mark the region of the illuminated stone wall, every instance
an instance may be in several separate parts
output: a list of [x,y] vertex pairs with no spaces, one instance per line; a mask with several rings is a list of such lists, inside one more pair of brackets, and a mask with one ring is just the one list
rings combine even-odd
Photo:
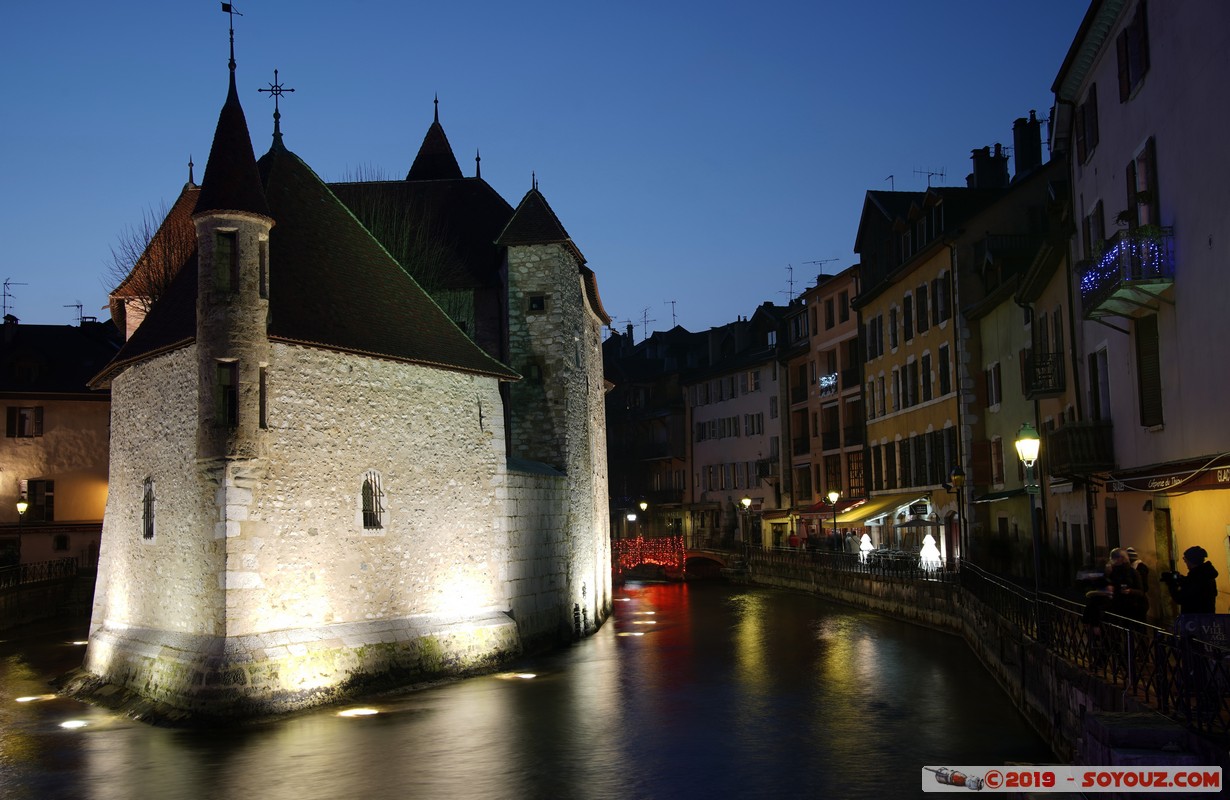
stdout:
[[[582,269],[574,249],[562,244],[509,247],[507,262],[511,366],[526,378],[510,387],[511,457],[544,463],[561,472],[562,494],[556,497],[552,519],[558,519],[561,539],[554,544],[548,534],[538,546],[550,548],[546,559],[522,550],[520,562],[550,566],[547,574],[532,572],[550,588],[545,606],[562,606],[568,616],[566,626],[575,636],[592,632],[610,611],[611,578],[604,392],[601,352],[602,322],[584,290]],[[521,616],[517,616],[527,639],[547,635],[551,612],[533,615],[541,622],[527,629]],[[535,525],[514,507],[509,521],[516,531]],[[526,483],[536,491],[544,491],[542,484]]]

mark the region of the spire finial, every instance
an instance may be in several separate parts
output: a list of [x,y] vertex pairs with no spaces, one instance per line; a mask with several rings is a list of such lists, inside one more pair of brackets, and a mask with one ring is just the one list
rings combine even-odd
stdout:
[[288,92],[292,93],[296,90],[293,88],[286,88],[279,82],[278,75],[279,71],[275,68],[274,72],[275,78],[274,82],[270,83],[268,88],[259,88],[258,92],[267,92],[275,99],[275,110],[273,115],[274,123],[273,139],[275,144],[281,144],[280,120],[279,99],[281,95]]
[[193,171],[194,165],[193,160],[191,154],[188,163],[189,170],[188,181],[189,186],[195,185]]
[[481,156],[480,151],[476,148],[476,173],[475,178],[481,178]]
[[233,15],[243,15],[235,9],[231,3],[221,3],[223,12],[228,14],[230,18],[230,25],[229,29],[230,37],[230,57],[228,65],[232,73],[235,71],[236,63],[234,53],[234,44]]
[[436,93],[433,100],[434,106],[434,122],[437,123],[439,122],[438,106],[439,104],[438,97],[438,93]]

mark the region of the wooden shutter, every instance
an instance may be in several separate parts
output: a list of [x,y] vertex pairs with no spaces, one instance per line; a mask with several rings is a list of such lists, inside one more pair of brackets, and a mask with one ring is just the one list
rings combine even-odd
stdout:
[[14,439],[17,435],[17,422],[18,408],[10,406],[6,408],[6,437]]
[[1118,71],[1119,95],[1120,102],[1126,102],[1130,94],[1131,88],[1128,48],[1128,33],[1126,29],[1120,32],[1116,40],[1116,47]]
[[34,409],[33,429],[32,434],[34,436],[43,436],[43,415],[44,409],[41,405]]
[[1160,365],[1160,349],[1159,345],[1157,315],[1150,315],[1136,320],[1135,330],[1140,416],[1140,424],[1146,428],[1163,424],[1163,416]]

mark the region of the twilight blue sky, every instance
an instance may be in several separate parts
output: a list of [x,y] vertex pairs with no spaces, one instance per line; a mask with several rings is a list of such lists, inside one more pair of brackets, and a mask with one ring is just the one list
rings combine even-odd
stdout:
[[[1088,4],[1085,0],[857,0],[542,2],[363,0],[238,0],[235,22],[239,89],[258,157],[271,142],[273,101],[256,90],[270,85],[275,67],[293,93],[281,102],[284,142],[326,180],[352,179],[359,171],[403,178],[432,119],[432,95],[440,95],[440,118],[465,174],[473,174],[475,150],[481,150],[483,177],[514,206],[530,186],[532,175],[597,275],[604,304],[620,329],[631,319],[640,338],[673,322],[700,331],[751,313],[762,301],[787,302],[792,265],[796,295],[820,273],[854,264],[853,242],[866,189],[924,190],[928,171],[946,173],[936,185],[964,185],[971,149],[1011,141],[1011,122],[1032,110],[1049,115],[1051,85]],[[131,0],[123,1],[5,2],[4,110],[0,136],[0,224],[6,246],[0,260],[0,278],[12,281],[7,307],[25,323],[70,324],[82,313],[105,318],[107,264],[124,230],[178,196],[191,155],[200,181],[227,84],[227,17],[216,0]]]

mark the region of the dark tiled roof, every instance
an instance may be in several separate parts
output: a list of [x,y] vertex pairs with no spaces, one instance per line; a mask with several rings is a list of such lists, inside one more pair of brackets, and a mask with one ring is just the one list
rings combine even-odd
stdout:
[[118,320],[123,312],[119,307],[121,298],[145,298],[150,296],[150,286],[159,284],[163,278],[158,273],[165,270],[168,278],[178,273],[184,262],[195,255],[196,238],[192,215],[199,197],[200,187],[192,184],[186,184],[130,273],[110,294],[110,307],[112,318]]
[[[392,254],[428,289],[463,289],[498,285],[503,252],[494,242],[513,214],[513,208],[481,178],[421,182],[393,181],[330,184],[330,189]],[[428,248],[421,245],[424,236],[433,243]],[[437,265],[415,263],[424,259]]]
[[95,396],[89,387],[89,379],[115,356],[120,347],[122,336],[112,323],[83,321],[79,326],[4,324],[3,345],[0,349],[0,395],[51,395],[78,394]]
[[259,161],[275,223],[270,236],[270,337],[507,378],[519,377],[472,342],[380,245],[310,168],[292,153],[277,145]]
[[502,246],[531,245],[554,243],[568,243],[580,258],[580,252],[576,249],[564,228],[544,197],[537,188],[533,188],[524,196],[506,227],[497,239],[497,243]]
[[437,118],[429,128],[416,157],[406,177],[406,181],[418,181],[456,179],[464,177],[462,173],[443,129]]
[[269,216],[269,209],[263,193],[244,113],[238,99],[233,68],[231,69],[228,95],[220,113],[196,208],[196,213],[225,210],[249,212]]

